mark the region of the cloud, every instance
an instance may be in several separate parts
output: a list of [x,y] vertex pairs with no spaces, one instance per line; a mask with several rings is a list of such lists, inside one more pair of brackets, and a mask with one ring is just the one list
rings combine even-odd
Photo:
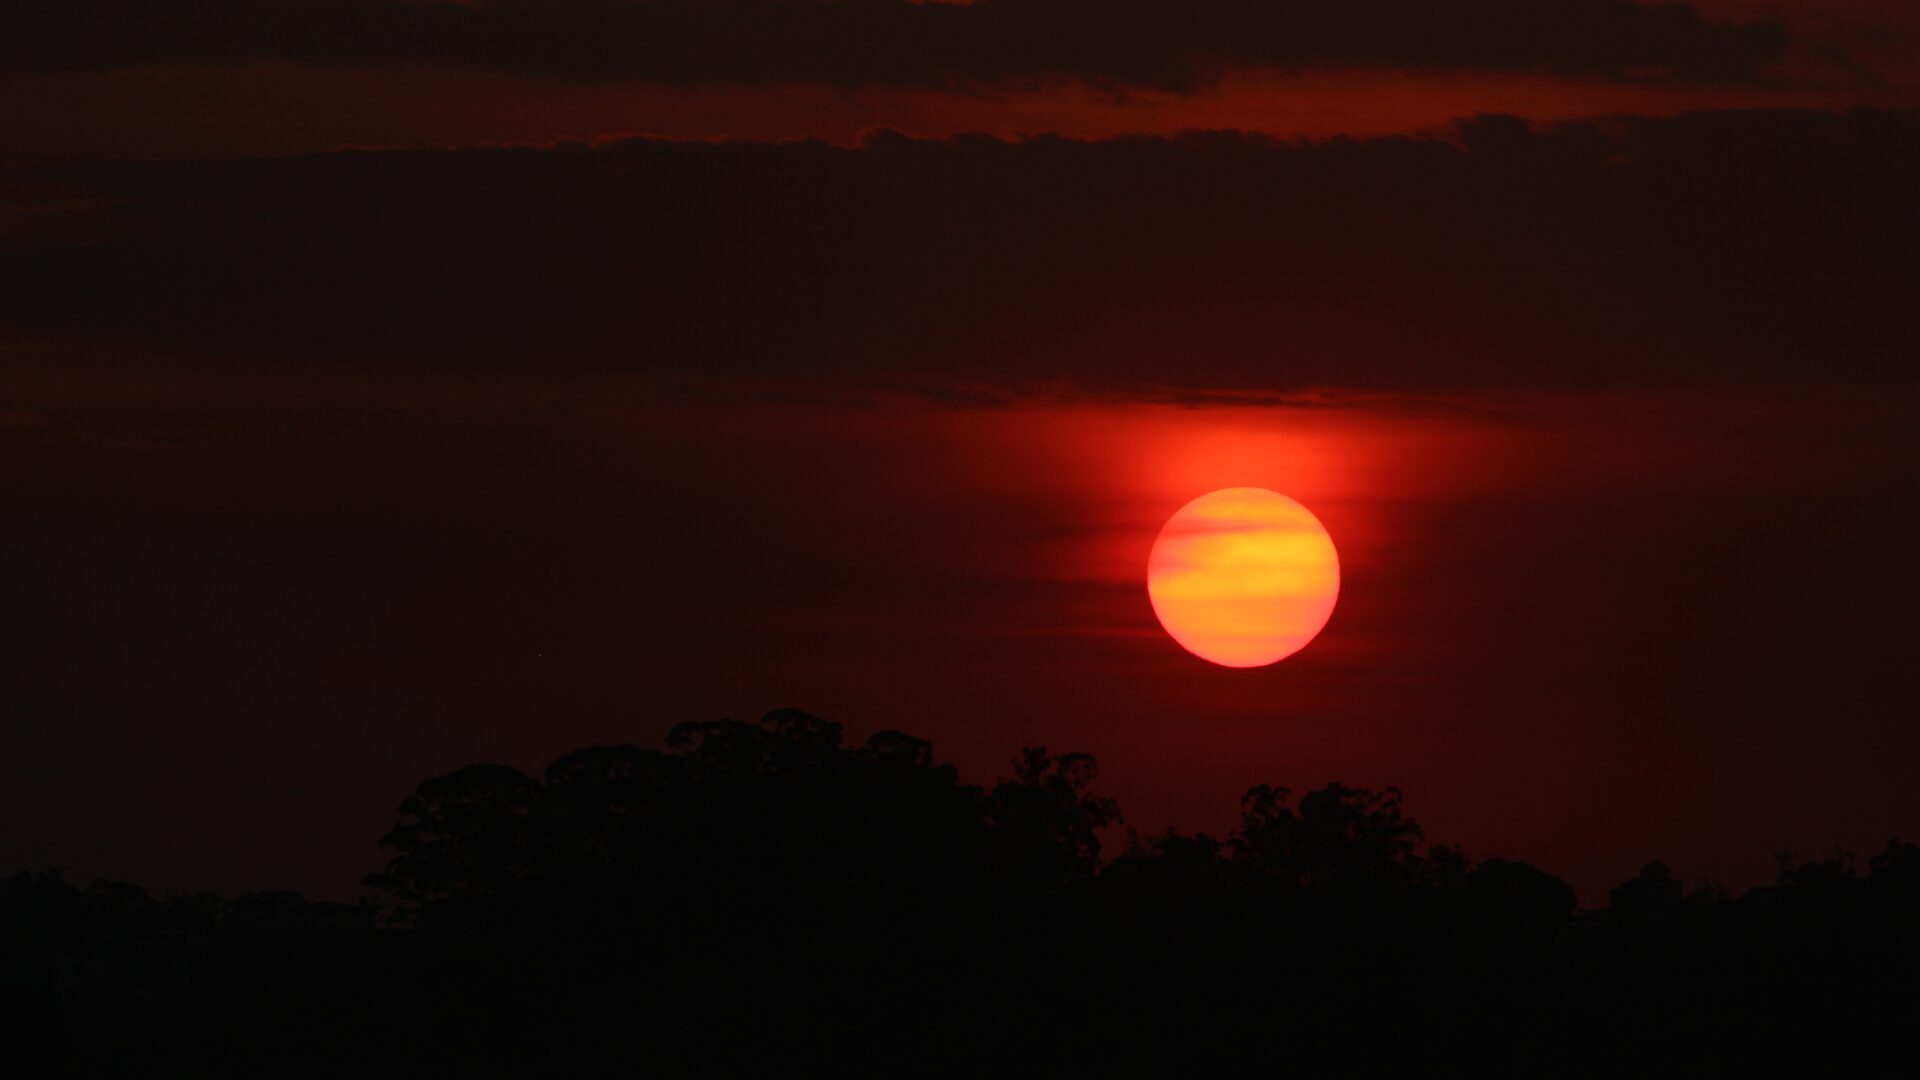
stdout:
[[1228,133],[1088,142],[1058,138],[918,140],[883,132],[856,149],[813,143],[691,144],[636,139],[597,147],[341,153],[289,159],[50,166],[23,177],[39,198],[84,207],[0,245],[0,330],[151,348],[456,370],[641,372],[662,378],[858,386],[994,387],[1048,381],[1113,392],[1294,392],[1322,386],[1410,396],[1449,388],[1883,378],[1920,348],[1910,310],[1920,233],[1910,194],[1920,188],[1920,119],[1911,113],[1713,113],[1670,120],[1620,119],[1536,130],[1510,117],[1470,121],[1450,136],[1293,144]]
[[326,65],[441,64],[590,79],[629,77],[675,84],[823,83],[839,86],[968,87],[1070,78],[1119,87],[1189,90],[1233,66],[1379,65],[1412,69],[1470,69],[1689,82],[1743,82],[1762,78],[1788,49],[1788,35],[1777,22],[1713,23],[1685,3],[1649,4],[1615,0],[986,0],[967,5],[899,0],[491,0],[282,0],[23,0],[0,15],[0,72],[43,72],[163,64],[226,64],[274,58]]

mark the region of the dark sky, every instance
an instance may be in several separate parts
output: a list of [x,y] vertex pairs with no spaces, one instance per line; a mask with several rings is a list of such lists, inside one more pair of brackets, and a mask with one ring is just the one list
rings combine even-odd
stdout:
[[[1765,879],[1776,849],[1812,854],[1920,833],[1911,655],[1920,525],[1914,513],[1919,21],[1898,3],[1183,2],[801,3],[70,0],[10,6],[0,37],[0,637],[0,870],[51,864],[173,888],[285,888],[352,896],[400,797],[422,778],[482,759],[532,769],[585,742],[656,742],[671,724],[798,705],[865,732],[901,727],[985,782],[1024,744],[1093,751],[1134,828],[1226,829],[1248,785],[1399,784],[1432,837],[1561,872],[1592,902],[1650,857],[1739,886]],[[1187,655],[1156,626],[1142,578],[1158,525],[1190,497],[1240,484],[1279,489],[1315,510],[1340,546],[1345,590],[1324,635],[1274,668],[1228,671]]]

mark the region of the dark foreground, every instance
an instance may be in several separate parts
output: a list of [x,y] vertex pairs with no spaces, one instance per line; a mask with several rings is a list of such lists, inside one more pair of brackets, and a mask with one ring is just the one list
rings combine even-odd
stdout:
[[1233,1076],[1264,1069],[1307,1075],[1636,1076],[1912,1076],[1920,1041],[1920,847],[1895,842],[1870,860],[1782,861],[1780,884],[1738,897],[1680,887],[1657,862],[1613,892],[1607,909],[1581,913],[1565,883],[1531,866],[1427,845],[1393,792],[1251,790],[1233,835],[1143,838],[1103,865],[1098,838],[1119,810],[1094,792],[1090,757],[1024,752],[1011,779],[987,790],[961,784],[921,740],[890,732],[848,749],[838,727],[790,710],[758,721],[682,725],[663,752],[622,747],[577,750],[534,779],[502,766],[475,766],[422,785],[385,841],[394,854],[367,907],[309,903],[288,894],[153,900],[133,886],[98,882],[82,891],[46,874],[0,880],[0,992],[13,1075],[471,1076],[475,1075],[898,1073]]

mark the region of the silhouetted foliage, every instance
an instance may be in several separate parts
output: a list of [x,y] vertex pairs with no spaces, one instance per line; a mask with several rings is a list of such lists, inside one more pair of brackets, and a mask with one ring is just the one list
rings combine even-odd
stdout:
[[1041,886],[1091,876],[1098,866],[1100,850],[1099,829],[1119,820],[1119,808],[1113,800],[1093,795],[1090,789],[1098,770],[1092,755],[1074,753],[1053,757],[1042,747],[1029,747],[1013,760],[1014,777],[995,786],[987,801],[988,818],[996,833],[1005,871],[1017,879]]
[[1567,925],[1575,910],[1577,899],[1572,889],[1562,880],[1526,863],[1494,858],[1479,862],[1466,877],[1466,885],[1484,919],[1492,925],[1522,931],[1542,932]]
[[372,875],[367,883],[388,890],[401,914],[412,915],[430,906],[480,909],[494,903],[541,869],[542,858],[529,821],[538,793],[538,784],[514,769],[477,764],[424,784],[399,806],[400,821],[381,843],[402,853],[383,874]]
[[1102,837],[1122,820],[1089,755],[1025,748],[990,789],[964,784],[925,741],[891,730],[849,747],[839,725],[786,709],[750,723],[726,720],[676,726],[663,750],[593,746],[559,757],[537,778],[501,765],[474,765],[425,782],[401,803],[368,904],[313,903],[291,893],[156,898],[129,884],[100,881],[79,890],[51,872],[0,880],[0,1004],[21,1027],[22,1075],[313,1075],[884,1072],[1225,1075],[1264,1069],[1318,1075],[1439,1074],[1613,1076],[1808,1073],[1870,1075],[1920,1019],[1920,845],[1893,841],[1859,875],[1852,856],[1780,861],[1778,884],[1736,898],[1710,886],[1687,895],[1666,864],[1654,861],[1612,891],[1605,911],[1581,913],[1567,884],[1532,865],[1429,844],[1396,790],[1251,788],[1231,835],[1131,834],[1124,851],[1102,865]]
[[1892,839],[1883,852],[1872,857],[1869,864],[1870,869],[1869,886],[1879,895],[1889,901],[1920,902],[1920,845]]
[[1297,809],[1287,807],[1288,789],[1259,785],[1242,798],[1242,822],[1231,843],[1235,858],[1257,872],[1294,887],[1406,887],[1420,879],[1424,862],[1416,851],[1423,834],[1418,823],[1401,815],[1401,793],[1395,787],[1379,793],[1347,788],[1337,783],[1301,797]]
[[1609,911],[1620,916],[1642,918],[1672,917],[1680,910],[1684,897],[1683,884],[1672,876],[1670,868],[1662,861],[1656,860],[1645,865],[1635,877],[1611,890],[1609,897]]

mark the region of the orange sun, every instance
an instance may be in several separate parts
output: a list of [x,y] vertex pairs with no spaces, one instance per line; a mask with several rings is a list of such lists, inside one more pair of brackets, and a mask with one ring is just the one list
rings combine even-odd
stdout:
[[1318,519],[1298,502],[1266,489],[1242,487],[1215,491],[1188,502],[1166,522],[1155,541],[1148,564],[1148,593],[1161,624],[1178,643],[1197,656],[1227,667],[1255,667],[1270,664],[1297,652],[1318,634],[1332,613],[1339,590],[1339,563],[1332,539]]

